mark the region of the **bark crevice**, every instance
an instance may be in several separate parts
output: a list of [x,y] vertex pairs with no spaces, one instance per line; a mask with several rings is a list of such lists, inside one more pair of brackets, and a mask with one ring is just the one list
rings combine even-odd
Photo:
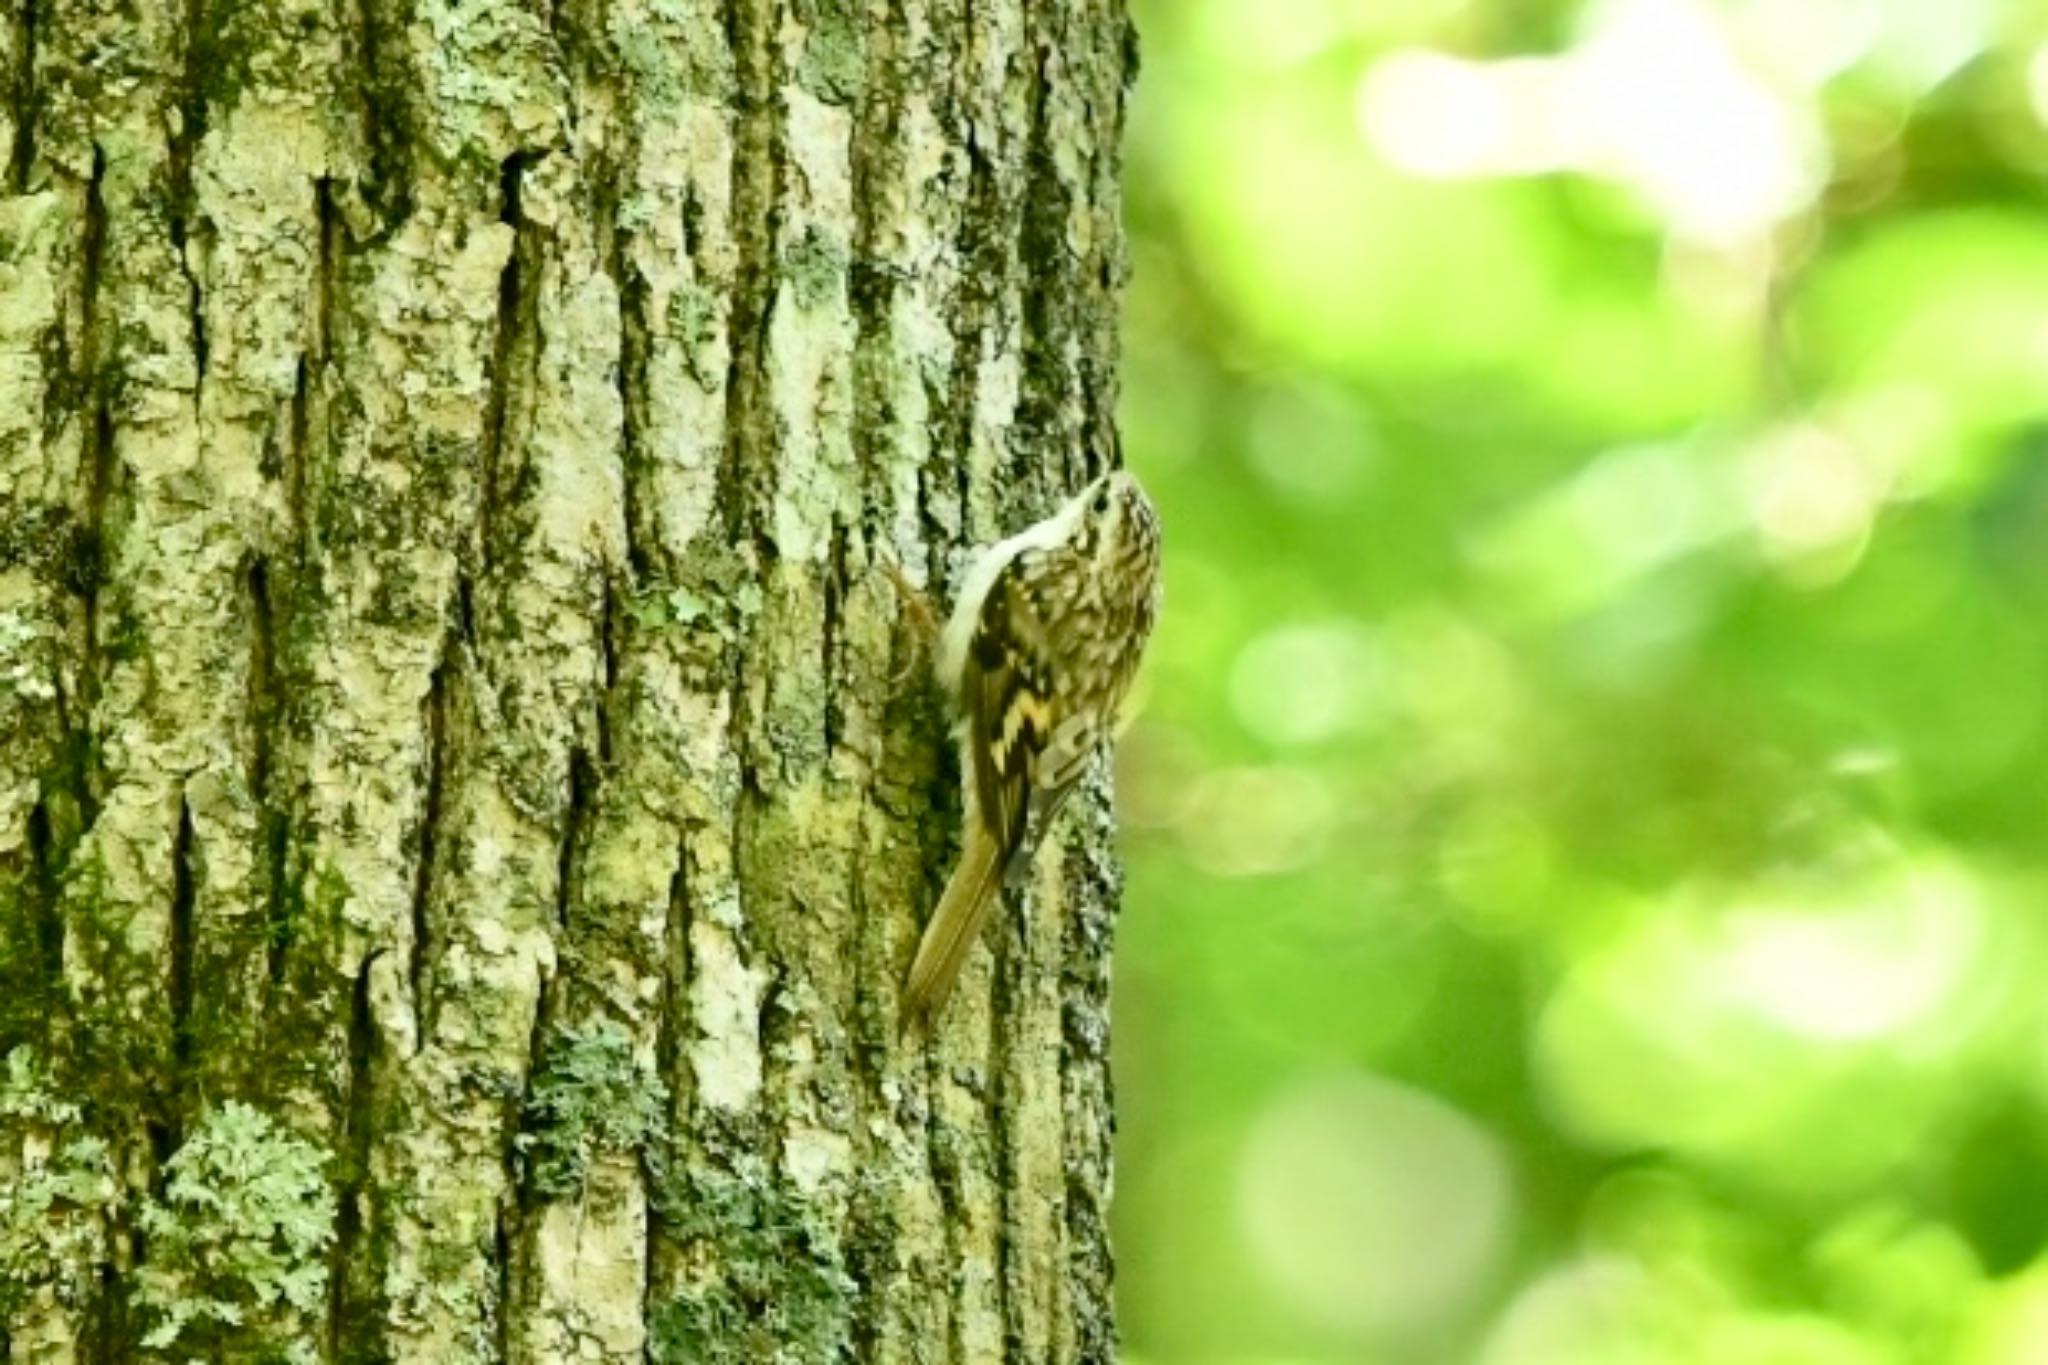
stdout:
[[[512,1149],[508,1141],[505,1158],[506,1192],[499,1198],[493,1223],[492,1245],[493,1265],[496,1272],[496,1304],[493,1316],[497,1361],[510,1361],[516,1359],[512,1352],[515,1299],[516,1234],[513,1224],[519,1213],[516,1192],[518,1188]],[[517,1133],[516,1122],[508,1126],[508,1132]]]
[[601,688],[595,704],[597,762],[608,769],[614,762],[614,711],[619,706],[620,656],[620,595],[616,568],[609,567],[602,573],[598,628],[602,671]]
[[452,627],[443,647],[443,655],[429,677],[428,689],[422,705],[425,742],[425,788],[422,800],[410,908],[411,944],[407,966],[409,986],[421,1040],[431,1036],[431,954],[433,950],[430,909],[435,881],[449,759],[451,674],[456,666],[457,630]]
[[[357,0],[355,34],[360,82],[356,92],[368,162],[368,182],[358,186],[364,201],[382,220],[381,236],[409,218],[413,206],[411,124],[417,84],[405,60],[405,35],[413,17],[408,0]],[[393,51],[407,70],[394,71],[386,68]],[[388,5],[394,13],[379,12]]]
[[[1062,399],[1071,399],[1067,359],[1062,353],[1068,321],[1063,312],[1076,306],[1068,291],[1026,290],[1022,302],[1021,335],[1022,367],[1017,412],[1020,439],[1011,442],[1008,476],[1021,482],[1033,476],[1033,460],[1069,450],[1059,408]],[[1069,274],[1072,260],[1064,241],[1068,198],[1054,159],[1050,110],[1055,85],[1048,69],[1058,48],[1056,36],[1046,35],[1029,65],[1031,76],[1030,109],[1025,145],[1026,186],[1019,205],[1018,252],[1028,269],[1047,274]],[[1073,470],[1062,468],[1053,472],[1055,484],[1073,480]]]
[[195,831],[189,795],[181,793],[171,851],[171,898],[168,918],[166,987],[169,1016],[169,1051],[166,1093],[159,1096],[158,1179],[162,1178],[162,1165],[182,1141],[186,1107],[186,1092],[194,1046],[194,995],[193,990],[197,880],[195,873]]
[[26,834],[29,862],[30,928],[37,955],[34,974],[38,997],[54,1008],[62,999],[64,927],[58,904],[62,883],[58,852],[47,800],[39,800],[31,809],[27,821]]
[[19,44],[18,67],[12,74],[10,97],[15,118],[12,144],[9,149],[7,180],[12,194],[26,194],[36,154],[35,128],[38,115],[37,50],[42,0],[19,0],[16,22]]
[[107,156],[95,142],[81,225],[79,348],[70,377],[76,409],[90,415],[84,427],[82,461],[86,477],[78,547],[79,572],[76,577],[84,642],[77,672],[80,701],[77,717],[77,784],[83,828],[90,830],[96,824],[98,811],[95,722],[101,687],[100,605],[103,588],[109,576],[110,549],[106,542],[105,519],[114,473],[114,430],[109,383],[101,373],[100,296],[107,237],[107,212],[104,195]]
[[839,745],[847,705],[842,693],[843,615],[848,584],[848,531],[844,524],[835,521],[831,531],[823,578],[820,635],[820,674],[825,698],[821,708],[824,752],[828,758]]
[[203,386],[209,363],[201,277],[191,257],[200,247],[193,237],[197,223],[197,201],[193,177],[193,156],[206,134],[208,110],[204,81],[213,52],[205,30],[208,0],[187,0],[184,18],[184,55],[172,111],[174,126],[167,141],[168,167],[169,233],[172,250],[186,286],[189,334],[197,385]]
[[328,1360],[337,1362],[351,1358],[344,1348],[373,1339],[378,1318],[374,1294],[366,1287],[375,1280],[359,1264],[361,1241],[367,1231],[363,1203],[369,1180],[377,1113],[374,1068],[377,1062],[378,1038],[371,997],[372,971],[383,950],[369,954],[361,965],[351,988],[346,1034],[347,1055],[337,1143],[337,1193],[335,1233],[329,1265]]
[[[105,195],[107,159],[104,147],[95,141],[84,198],[79,255],[80,350],[71,377],[78,394],[92,393],[99,383],[98,367],[102,358],[98,327],[102,276],[106,254],[108,216]],[[93,487],[104,492],[104,477],[96,467],[93,472]],[[57,410],[62,411],[69,405],[57,404]]]
[[537,264],[533,234],[522,216],[522,183],[525,173],[548,153],[541,151],[519,151],[505,158],[499,167],[500,221],[514,230],[514,244],[500,273],[480,458],[481,495],[478,520],[479,564],[487,570],[499,556],[495,537],[499,507],[509,496],[502,467],[507,447],[509,416],[514,386],[532,376],[517,374],[514,361],[523,354],[537,360],[537,339],[531,335],[536,320],[529,293]]
[[109,561],[113,552],[105,537],[106,510],[115,473],[114,428],[111,400],[103,380],[93,385],[91,417],[84,456],[88,474],[81,553],[88,563],[80,576],[80,600],[84,646],[78,680],[82,704],[79,718],[83,731],[80,789],[86,829],[90,829],[96,821],[98,784],[94,758],[96,747],[91,741],[102,684],[102,597],[110,575]]
[[316,256],[312,271],[313,304],[312,345],[314,358],[324,362],[332,355],[332,320],[335,314],[336,270],[340,255],[338,234],[344,229],[333,177],[321,176],[314,183],[315,196]]
[[306,504],[307,482],[312,419],[311,392],[313,358],[303,351],[296,362],[293,389],[289,400],[287,419],[290,449],[283,453],[281,471],[286,521],[285,533],[289,537],[291,552],[289,563],[296,569],[303,571],[308,551],[309,526]]
[[[657,1074],[667,1081],[674,1112],[685,1113],[689,1092],[683,1081],[683,1022],[689,1018],[690,952],[688,937],[693,916],[690,895],[690,850],[687,835],[676,845],[676,863],[669,880],[663,925],[662,962],[662,1008],[656,1023],[654,1045]],[[649,1206],[659,1212],[660,1203],[651,1197]]]
[[245,704],[251,739],[248,779],[251,800],[260,812],[273,813],[270,793],[277,714],[279,708],[274,609],[266,556],[255,554],[248,557],[243,575],[244,597],[249,607],[249,654]]
[[611,257],[605,266],[615,286],[619,312],[619,355],[613,374],[620,409],[621,511],[630,590],[638,590],[650,582],[650,565],[659,542],[658,529],[644,524],[638,489],[647,474],[642,432],[646,397],[646,367],[649,355],[646,282],[621,245],[614,190],[606,195],[603,216]]
[[288,691],[278,657],[279,630],[276,599],[271,583],[268,556],[252,553],[247,560],[242,583],[250,621],[245,710],[249,739],[247,781],[261,839],[259,853],[263,879],[262,912],[265,929],[265,982],[273,993],[283,981],[290,933],[290,810],[277,791],[278,736],[284,721]]
[[595,812],[599,775],[587,751],[578,746],[570,752],[567,777],[567,798],[558,855],[555,912],[555,926],[566,942],[571,935],[577,858],[589,824]]

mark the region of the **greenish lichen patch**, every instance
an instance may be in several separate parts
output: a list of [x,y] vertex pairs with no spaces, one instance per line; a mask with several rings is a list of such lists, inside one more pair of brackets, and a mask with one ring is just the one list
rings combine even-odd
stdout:
[[714,290],[692,282],[686,282],[673,291],[668,304],[668,331],[683,348],[690,376],[703,392],[714,393],[725,380],[724,366],[719,355],[725,322],[725,302]]
[[622,611],[638,632],[663,637],[661,646],[683,661],[693,682],[703,683],[727,677],[732,666],[734,651],[747,636],[764,606],[758,573],[739,548],[722,540],[707,538],[676,563],[672,574],[647,579],[621,600]]
[[144,1344],[218,1359],[313,1358],[309,1345],[294,1338],[289,1319],[295,1314],[315,1315],[324,1304],[328,1274],[327,1251],[334,1238],[336,1203],[322,1172],[329,1154],[283,1129],[263,1113],[247,1104],[230,1102],[207,1114],[167,1164],[163,1195],[146,1200],[138,1217],[146,1258],[137,1275],[136,1303],[150,1323]]
[[731,52],[719,27],[705,25],[691,0],[646,0],[640,4],[615,3],[605,9],[606,66],[613,66],[629,78],[635,97],[653,123],[675,116],[686,99],[722,100],[729,95],[735,79]]
[[746,582],[735,586],[729,596],[719,596],[686,584],[656,585],[628,600],[626,610],[641,627],[653,630],[675,627],[712,629],[729,637],[738,624],[758,613],[762,599],[758,583]]
[[821,101],[850,105],[858,100],[866,85],[865,56],[860,16],[855,6],[844,0],[817,0],[798,9],[811,11],[805,17],[810,25],[797,75],[801,84]]
[[621,1026],[608,1021],[564,1032],[551,1047],[528,1090],[521,1131],[514,1145],[526,1189],[543,1201],[580,1195],[585,1188],[592,1162],[602,1154],[645,1154],[662,1133],[667,1103],[666,1088],[650,1067],[634,1059],[631,1041]]
[[844,286],[849,257],[845,242],[813,224],[784,254],[783,268],[800,306],[809,309],[820,307],[835,298]]
[[650,1323],[649,1356],[658,1365],[758,1365],[764,1361],[814,1364],[845,1359],[855,1285],[845,1271],[845,1259],[835,1230],[822,1220],[819,1207],[787,1182],[757,1167],[740,1172],[676,1170],[657,1188],[657,1205],[669,1236],[704,1260],[707,1270],[657,1309]]
[[506,3],[466,4],[459,0],[415,0],[409,37],[425,93],[421,132],[434,151],[450,163],[466,161],[493,176],[505,158],[522,149],[543,149],[557,142],[566,95],[542,21],[519,5]]

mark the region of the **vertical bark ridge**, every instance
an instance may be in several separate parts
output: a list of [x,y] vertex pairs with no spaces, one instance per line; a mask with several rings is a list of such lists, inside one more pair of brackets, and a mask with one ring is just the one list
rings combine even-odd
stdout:
[[[1025,25],[1027,5],[998,0],[970,5],[960,19],[976,34],[960,87],[967,197],[953,247],[962,265],[951,313],[955,343],[950,399],[955,512],[963,539],[987,543],[1044,509],[1043,491],[1013,477],[1011,454],[1018,386],[1019,336],[1024,289],[1018,236],[1027,179],[1023,154],[1031,109]],[[994,993],[994,955],[976,952],[957,983],[951,1022],[931,1041],[933,1160],[958,1238],[957,1254],[969,1271],[954,1278],[956,1351],[960,1359],[1001,1358],[1006,1349],[1003,1152],[1007,1140],[997,1108],[1005,1036],[1016,1020]],[[1007,926],[1025,909],[1010,895],[992,944],[1008,938]]]
[[[234,704],[213,687],[223,639],[234,639],[232,538],[214,531],[226,500],[214,501],[197,441],[189,301],[171,232],[165,194],[171,163],[164,111],[173,103],[188,40],[175,15],[160,11],[131,16],[85,0],[52,5],[40,51],[39,163],[27,176],[86,176],[78,291],[67,309],[77,323],[66,340],[75,375],[61,407],[80,435],[84,510],[96,565],[82,609],[80,714],[94,740],[87,784],[98,808],[69,860],[62,899],[72,1028],[50,1069],[89,1097],[80,1119],[98,1128],[131,1199],[161,1188],[159,1165],[179,1127],[180,1021],[175,1003],[180,965],[179,908],[207,895],[188,859],[211,865],[205,785],[193,781],[229,744]],[[109,1306],[114,1322],[136,1317],[133,1285],[115,1281]],[[116,1206],[115,1246],[133,1245],[133,1224]]]
[[[733,312],[744,298],[734,217],[734,148],[747,114],[733,108],[735,31],[746,34],[744,16],[706,2],[676,7],[614,5],[590,49],[599,92],[623,143],[608,188],[622,325],[621,390],[632,581],[621,619],[608,725],[616,755],[591,841],[583,907],[592,924],[634,925],[652,938],[615,934],[618,946],[637,945],[649,974],[639,991],[613,991],[615,1013],[636,1057],[646,1057],[668,1131],[640,1187],[656,1224],[642,1235],[643,1269],[631,1304],[652,1334],[646,1349],[655,1360],[692,1359],[674,1352],[699,1286],[686,1258],[704,1255],[694,1231],[702,1223],[680,1173],[705,1161],[711,1128],[758,1084],[757,1006],[762,979],[741,955],[738,890],[730,836],[739,795],[738,765],[729,744],[739,594],[752,570],[752,542],[733,533],[744,498],[720,491],[736,449],[727,438]],[[631,1168],[632,1153],[614,1154],[599,1169]],[[580,1209],[568,1204],[550,1217],[574,1220]]]
[[88,590],[95,563],[61,477],[62,454],[50,431],[49,394],[62,383],[44,342],[60,325],[64,297],[57,278],[79,217],[78,195],[49,191],[0,201],[0,272],[0,292],[14,304],[0,314],[0,918],[7,946],[0,948],[0,1057],[19,1044],[44,1045],[50,1008],[62,998],[45,971],[44,932],[27,930],[56,916],[51,879],[67,858],[83,818],[71,769],[83,761],[72,736],[85,730],[71,715],[77,708],[73,650],[76,594]]
[[856,360],[857,437],[875,541],[860,585],[849,592],[850,637],[863,647],[846,665],[852,677],[904,679],[902,686],[863,690],[844,727],[846,742],[873,774],[874,798],[858,815],[852,878],[862,973],[889,983],[870,1003],[861,1041],[862,1075],[879,1070],[879,1095],[866,1124],[881,1128],[883,1178],[857,1204],[853,1268],[872,1291],[856,1339],[879,1360],[920,1358],[936,1343],[961,1360],[971,1318],[956,1308],[954,1286],[975,1283],[973,1221],[959,1216],[958,1183],[948,1173],[959,1148],[927,1125],[938,1110],[917,1055],[896,1048],[895,989],[938,885],[927,862],[951,856],[949,826],[913,816],[936,796],[941,812],[955,810],[943,722],[931,704],[927,642],[893,625],[900,608],[872,562],[880,553],[939,588],[949,546],[957,547],[962,528],[959,501],[950,495],[966,425],[953,423],[949,375],[957,372],[965,293],[973,268],[956,250],[965,213],[970,120],[963,91],[966,67],[954,42],[973,27],[958,4],[907,4],[870,30],[867,90],[856,133],[853,298],[860,335]]
[[[1027,65],[1029,118],[1022,146],[1027,188],[1020,209],[1020,253],[1036,279],[1052,284],[1023,294],[1015,439],[1010,449],[1019,477],[1048,480],[1052,498],[1095,473],[1113,440],[1113,389],[1099,355],[1115,355],[1114,282],[1121,268],[1116,201],[1100,202],[1099,143],[1083,130],[1120,117],[1122,17],[1035,6],[1028,18],[1023,62]],[[1040,858],[1035,884],[1011,920],[1004,986],[1015,1026],[1005,1034],[998,1089],[1004,1116],[1015,1116],[1003,1159],[1005,1292],[1008,1332],[1030,1358],[1074,1358],[1086,1336],[1092,1354],[1113,1351],[1113,1338],[1064,1301],[1068,1275],[1078,1261],[1107,1274],[1107,1257],[1078,1256],[1069,1241],[1065,1171],[1082,1156],[1075,1144],[1089,1135],[1068,1133],[1064,1087],[1071,1075],[1106,1071],[1106,1054],[1075,1055],[1066,1048],[1067,927],[1092,913],[1090,890],[1062,873],[1061,862],[1084,851],[1072,843]],[[1096,789],[1069,828],[1101,809],[1103,794]],[[1019,1199],[1017,1191],[1050,1190],[1050,1197]],[[1096,943],[1097,963],[1106,959],[1107,942]],[[1064,1066],[1047,1068],[1045,1057],[1063,1058]],[[1081,1001],[1104,1009],[1105,998]]]
[[[64,1033],[67,996],[61,968],[66,936],[62,883],[91,807],[85,785],[87,723],[81,691],[81,599],[94,590],[99,558],[81,516],[83,498],[75,476],[83,443],[71,410],[80,270],[80,231],[90,193],[85,176],[52,177],[28,194],[28,163],[34,152],[32,73],[35,13],[23,11],[10,26],[9,74],[15,119],[8,129],[10,195],[0,196],[0,403],[0,926],[0,1076],[10,1077],[17,1060],[33,1060],[46,1077]],[[0,1312],[0,1331],[18,1356],[75,1361],[102,1247],[80,1245],[44,1259],[43,1276]],[[12,1114],[0,1117],[0,1182],[15,1182],[38,1152],[53,1149],[62,1133]]]
[[[195,1076],[213,1103],[239,1098],[283,1107],[310,1140],[329,1142],[342,1119],[349,980],[286,979],[290,953],[311,938],[295,904],[303,889],[293,871],[304,771],[296,684],[305,672],[296,641],[308,617],[302,538],[294,504],[315,427],[320,365],[315,319],[325,295],[326,232],[320,186],[346,155],[328,109],[342,82],[341,37],[320,0],[294,0],[272,12],[190,0],[168,189],[189,319],[199,444],[220,497],[215,535],[239,548],[236,620],[223,639],[238,648],[238,702],[229,763],[195,787],[195,813],[210,869],[195,934]],[[316,1024],[276,1003],[318,980],[305,1012],[331,1016]]]
[[[1057,1263],[1064,1150],[1058,1108],[1059,1073],[1044,1060],[1058,1057],[1062,987],[1057,948],[1065,905],[1042,874],[1048,863],[1042,855],[1030,884],[1015,894],[1000,937],[1005,941],[995,982],[996,1010],[1010,1022],[996,1037],[991,1096],[1004,1119],[996,1158],[1000,1209],[1004,1335],[1026,1359],[1052,1359],[1061,1268]],[[1068,263],[1038,225],[1064,205],[1050,194],[1051,120],[1065,93],[1054,71],[1061,35],[1048,31],[1060,17],[1036,6],[1025,13],[1015,63],[1022,71],[1021,122],[1012,149],[1022,164],[1024,190],[1015,207],[1019,264],[1038,278],[1060,279]],[[1064,398],[1064,372],[1046,376],[1044,322],[1052,289],[1021,290],[1015,304],[1013,431],[996,469],[998,477],[1027,486],[1036,479],[1042,497],[1056,497],[1069,474],[1064,467],[1075,434],[1040,418],[1040,408]]]

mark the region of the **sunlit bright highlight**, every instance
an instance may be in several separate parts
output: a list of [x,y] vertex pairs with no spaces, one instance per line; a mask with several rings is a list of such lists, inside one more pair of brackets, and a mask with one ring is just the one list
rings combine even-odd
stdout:
[[1794,1033],[1821,1041],[1852,1042],[1900,1033],[1936,1014],[1950,999],[1976,959],[1981,931],[1979,908],[1967,885],[1952,873],[1920,867],[1868,904],[1845,910],[1762,909],[1739,912],[1729,918],[1727,941],[1717,965],[1731,999]]
[[1812,91],[1868,55],[1883,23],[1882,7],[1867,0],[1739,0],[1725,11],[1746,52],[1778,78]]
[[1751,239],[1808,206],[1821,183],[1822,142],[1810,116],[1743,64],[1720,17],[1692,0],[1617,0],[1597,10],[1584,41],[1560,57],[1473,61],[1426,51],[1393,52],[1367,70],[1357,91],[1357,119],[1363,135],[1390,164],[1418,176],[1453,178],[1524,175],[1571,169],[1620,181],[1635,191],[1678,237],[1731,246]]
[[1542,173],[1570,166],[1570,142],[1562,125],[1567,95],[1564,70],[1554,60],[1527,58],[1496,62],[1471,61],[1426,51],[1393,52],[1367,71],[1358,91],[1358,118],[1367,135],[1392,165],[1421,177],[1446,178]]
[[2048,43],[2043,43],[2035,52],[2028,66],[2028,84],[2029,100],[2035,116],[2044,128],[2048,130]]

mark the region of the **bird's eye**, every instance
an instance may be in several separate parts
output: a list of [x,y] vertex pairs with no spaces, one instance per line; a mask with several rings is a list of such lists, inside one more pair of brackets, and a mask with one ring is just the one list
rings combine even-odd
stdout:
[[1109,498],[1106,488],[1097,494],[1092,504],[1092,510],[1098,515],[1107,513],[1109,505]]

